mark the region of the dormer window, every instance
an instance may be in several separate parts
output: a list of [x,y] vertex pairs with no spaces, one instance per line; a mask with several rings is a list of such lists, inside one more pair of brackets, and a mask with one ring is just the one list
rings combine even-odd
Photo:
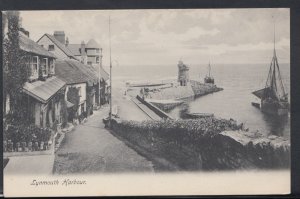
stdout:
[[43,58],[41,61],[41,65],[42,75],[43,77],[48,75],[47,70],[48,66],[47,68],[48,64],[48,59],[47,58]]

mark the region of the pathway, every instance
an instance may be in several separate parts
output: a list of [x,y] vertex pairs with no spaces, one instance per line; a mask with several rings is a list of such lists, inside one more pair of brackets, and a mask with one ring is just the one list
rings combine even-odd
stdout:
[[109,109],[106,107],[94,112],[94,115],[90,117],[86,123],[76,126],[74,131],[67,133],[65,141],[57,152],[55,157],[54,170],[55,174],[95,173],[108,172],[153,171],[153,167],[152,162],[148,161],[111,134],[104,126],[102,119],[107,117]]

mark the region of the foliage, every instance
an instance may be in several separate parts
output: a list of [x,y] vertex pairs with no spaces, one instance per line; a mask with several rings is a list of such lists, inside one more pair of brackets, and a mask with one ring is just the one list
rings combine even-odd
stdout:
[[50,128],[40,128],[33,125],[19,124],[21,125],[9,125],[5,131],[4,132],[4,137],[3,135],[4,141],[10,140],[14,143],[19,142],[39,142],[44,141],[42,142],[47,142],[50,140],[51,134],[52,132]]
[[15,11],[6,11],[8,27],[7,37],[4,38],[3,43],[4,81],[3,90],[4,96],[9,93],[10,99],[10,114],[12,114],[14,120],[18,120],[26,122],[23,118],[28,118],[27,115],[26,107],[21,103],[23,98],[22,93],[22,89],[30,74],[30,69],[26,62],[27,57],[25,53],[20,49],[19,44],[19,30],[20,26],[19,21],[19,12]]
[[93,112],[93,99],[94,99],[96,94],[96,90],[95,87],[87,87],[87,94],[86,105],[87,115],[91,115]]
[[78,117],[77,112],[77,111],[79,107],[80,97],[79,92],[80,88],[73,87],[69,87],[67,94],[67,100],[75,105],[70,109],[69,116],[69,118],[73,119]]
[[63,128],[66,127],[66,126],[68,122],[68,114],[66,100],[65,102],[64,97],[61,101],[61,108],[60,112],[61,110],[62,122],[62,126]]
[[241,127],[234,122],[234,121],[222,119],[218,119],[213,117],[196,119],[180,120],[162,120],[158,121],[146,120],[141,122],[135,121],[122,121],[118,123],[118,128],[123,129],[123,133],[129,133],[133,131],[138,132],[147,136],[152,136],[153,134],[158,137],[165,138],[169,140],[173,140],[175,139],[181,142],[181,141],[188,140],[192,142],[199,140],[204,137],[205,138],[209,138],[214,136],[226,130],[239,130]]

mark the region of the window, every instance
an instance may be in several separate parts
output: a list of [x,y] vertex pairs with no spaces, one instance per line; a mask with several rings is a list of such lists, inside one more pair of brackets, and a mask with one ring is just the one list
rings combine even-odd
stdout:
[[41,61],[41,64],[42,76],[46,76],[47,74],[48,59],[47,58],[43,58]]
[[39,45],[42,47],[44,47],[44,45]]
[[96,57],[96,63],[99,63],[99,57]]
[[55,60],[53,59],[49,59],[49,70],[48,68],[49,74],[55,74]]
[[31,59],[31,69],[32,73],[31,71],[32,76],[36,75],[38,72],[38,57],[37,56],[33,56]]
[[54,45],[49,45],[48,47],[48,51],[54,51]]
[[79,91],[78,89],[78,93],[79,97],[83,96],[81,94],[81,87],[78,87]]
[[92,62],[90,61],[87,62],[88,65],[92,65]]

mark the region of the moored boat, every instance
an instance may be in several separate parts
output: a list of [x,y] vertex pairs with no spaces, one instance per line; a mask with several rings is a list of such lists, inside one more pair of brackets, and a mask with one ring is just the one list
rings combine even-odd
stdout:
[[207,83],[215,84],[214,83],[214,79],[211,75],[210,72],[211,74],[211,67],[210,62],[208,68],[209,72],[208,75],[206,75],[205,79],[204,77],[204,82]]
[[214,117],[214,114],[210,113],[187,113],[185,114],[187,118],[191,119],[202,118],[210,117]]
[[287,115],[289,111],[288,93],[286,93],[284,87],[281,76],[278,61],[276,54],[275,45],[275,34],[274,37],[274,46],[273,57],[270,66],[265,88],[252,92],[255,96],[261,99],[261,103],[260,107],[262,112],[269,114],[276,115]]

